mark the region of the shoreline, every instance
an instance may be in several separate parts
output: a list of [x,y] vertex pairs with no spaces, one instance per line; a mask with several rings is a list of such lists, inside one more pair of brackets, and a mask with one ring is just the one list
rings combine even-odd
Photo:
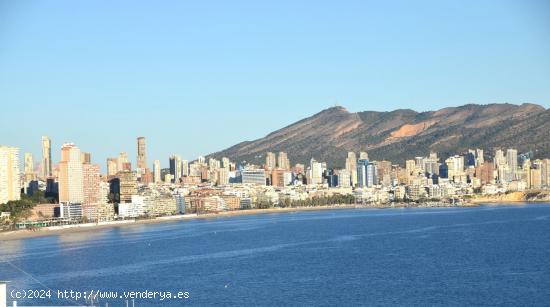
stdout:
[[484,204],[494,205],[499,203],[513,205],[532,202],[497,202],[485,201],[483,202],[470,202],[464,203],[460,206],[449,205],[431,206],[424,205],[411,206],[401,203],[397,203],[392,206],[384,205],[373,206],[353,205],[337,205],[310,207],[276,208],[227,211],[215,213],[178,215],[158,217],[150,219],[130,219],[126,220],[91,223],[77,224],[39,228],[35,231],[25,230],[16,230],[4,232],[0,232],[0,241],[5,241],[26,239],[74,233],[79,233],[119,227],[165,223],[189,220],[210,219],[251,215],[258,215],[280,213],[285,213],[315,211],[351,209],[393,209],[416,208],[447,208],[451,207],[464,208],[478,207]]
[[[69,225],[38,228],[34,231],[26,230],[25,229],[0,232],[0,241],[16,240],[41,237],[65,234],[87,232],[102,229],[140,225],[150,225],[190,220],[209,219],[254,215],[310,211],[335,210],[342,209],[358,209],[367,207],[354,205],[332,205],[330,206],[308,207],[280,208],[240,210],[201,214],[190,214],[166,216],[147,219],[132,219],[94,223],[73,224]],[[368,207],[369,208],[377,208],[375,207]]]

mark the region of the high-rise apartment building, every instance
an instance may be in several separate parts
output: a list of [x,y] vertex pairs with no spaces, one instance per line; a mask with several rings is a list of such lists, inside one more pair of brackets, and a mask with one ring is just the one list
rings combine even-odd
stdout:
[[294,169],[292,169],[294,173],[299,174],[304,174],[305,170],[305,165],[300,163],[298,163],[292,168]]
[[341,187],[350,187],[351,185],[351,177],[350,173],[347,169],[343,169],[338,171],[338,185]]
[[517,150],[515,149],[508,149],[506,152],[506,162],[508,166],[511,173],[511,176],[512,180],[517,179],[518,163],[518,159]]
[[413,180],[418,174],[418,170],[416,166],[416,161],[411,159],[405,161],[405,170],[406,182],[407,184],[411,184]]
[[33,157],[31,153],[25,153],[24,156],[24,184],[25,186],[31,181],[36,179],[36,175],[34,171],[34,164]]
[[451,179],[458,176],[464,176],[464,156],[460,156],[456,155],[445,160],[445,162],[447,166],[448,178]]
[[134,173],[130,171],[124,170],[117,174],[119,180],[120,198],[120,203],[126,203],[131,202],[132,196],[137,194],[137,182],[136,177]]
[[266,160],[265,164],[266,168],[270,170],[271,169],[275,169],[276,167],[276,157],[274,153],[272,152],[267,152],[266,156]]
[[124,170],[125,170],[126,166],[129,162],[128,160],[128,156],[126,152],[121,152],[118,157],[117,162],[117,172]]
[[289,184],[291,182],[286,180],[285,175],[289,172],[280,168],[276,169],[271,172],[271,184],[272,186],[283,187]]
[[97,204],[101,201],[100,186],[100,169],[99,165],[87,163],[83,163],[82,167],[83,187],[83,204]]
[[219,168],[216,172],[217,172],[217,184],[220,185],[225,185],[229,184],[229,168],[227,167],[221,167],[223,168]]
[[78,147],[71,143],[65,143],[61,149],[61,160],[59,163],[59,201],[66,203],[81,203],[84,201],[83,192],[83,165],[81,159],[81,153]]
[[491,184],[495,183],[494,172],[494,165],[491,163],[484,163],[475,167],[475,177],[479,179],[482,185]]
[[230,161],[228,157],[223,157],[222,160],[222,167],[227,168],[229,169],[230,167]]
[[172,176],[172,182],[179,182],[179,180],[182,176],[182,164],[181,157],[178,155],[171,155],[169,159],[169,163],[170,173]]
[[221,162],[218,160],[213,158],[209,158],[208,161],[208,165],[210,170],[214,171],[220,168],[221,168]]
[[279,152],[278,157],[277,164],[280,169],[286,170],[290,170],[290,162],[286,152]]
[[377,184],[377,166],[374,164],[369,162],[368,160],[361,159],[357,161],[357,165],[358,187],[371,187]]
[[52,171],[51,152],[51,140],[46,136],[42,136],[42,176],[44,179],[52,176]]
[[550,159],[543,159],[541,165],[541,184],[545,187],[550,187]]
[[33,157],[31,153],[25,153],[24,158],[24,170],[25,174],[35,173],[34,172],[34,166]]
[[353,186],[357,185],[357,158],[355,153],[353,152],[348,152],[348,154],[345,163],[345,168],[350,174],[351,181],[351,185]]
[[143,137],[138,137],[137,140],[137,167],[142,170],[142,173],[147,167],[147,158],[146,151],[145,138]]
[[476,166],[484,164],[484,153],[483,149],[476,149]]
[[201,177],[202,175],[202,171],[203,165],[197,162],[194,162],[189,165],[189,176],[196,177]]
[[477,166],[476,151],[471,149],[468,149],[468,153],[465,156],[465,164],[467,168],[469,167],[473,167]]
[[[372,163],[376,165],[377,175],[377,184],[381,184],[385,186],[390,186],[392,182],[391,177],[392,163],[389,161],[382,160],[384,161],[377,161]],[[432,160],[430,159],[425,159],[428,160]]]
[[494,163],[495,169],[498,169],[500,165],[501,166],[502,166],[506,164],[506,159],[503,151],[499,149],[495,152]]
[[[182,176],[189,176],[189,164],[188,160],[182,160],[181,163],[182,172]],[[226,167],[225,165],[224,167]]]
[[199,156],[197,159],[198,163],[200,164],[204,164],[205,162],[206,161],[204,156]]
[[81,159],[82,163],[86,164],[90,164],[91,162],[91,153],[85,152],[81,152]]
[[538,189],[542,188],[542,170],[538,164],[537,167],[527,170],[529,172],[529,187],[533,189]]
[[424,171],[429,174],[434,174],[439,175],[439,163],[437,159],[430,158],[426,158],[423,162],[424,163],[423,168]]
[[153,179],[154,183],[160,183],[161,181],[161,173],[160,164],[160,160],[154,160],[153,165]]
[[15,147],[0,146],[0,204],[2,204],[12,200],[20,200],[20,190],[19,167],[19,149]]
[[322,184],[323,182],[323,171],[324,171],[323,167],[323,163],[317,162],[313,157],[310,161],[310,167],[308,171],[308,184]]
[[107,158],[107,175],[110,176],[115,176],[118,171],[118,167],[117,158]]
[[424,157],[415,157],[414,162],[415,160],[415,168],[423,173],[425,172],[425,162],[426,158]]

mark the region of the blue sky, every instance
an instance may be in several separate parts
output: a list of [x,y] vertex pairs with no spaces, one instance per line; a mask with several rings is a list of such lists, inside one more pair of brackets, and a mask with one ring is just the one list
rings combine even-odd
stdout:
[[58,160],[61,143],[71,141],[92,154],[92,159],[104,169],[105,159],[125,150],[134,161],[137,135],[147,137],[149,160],[159,159],[165,168],[169,154],[177,153],[189,159],[225,148],[241,141],[254,139],[338,103],[353,111],[410,108],[421,111],[468,103],[529,102],[550,107],[550,2],[525,0],[471,1],[250,1],[0,1],[0,144],[20,147],[22,152],[32,152],[39,159],[41,135],[49,135],[53,142],[54,160]]

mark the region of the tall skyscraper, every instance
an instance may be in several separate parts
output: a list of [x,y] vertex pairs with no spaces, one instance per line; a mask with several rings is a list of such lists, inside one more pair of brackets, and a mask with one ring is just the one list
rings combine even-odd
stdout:
[[125,164],[126,166],[129,161],[128,160],[128,156],[126,152],[121,152],[118,157],[117,162],[117,172],[124,170],[125,170]]
[[322,184],[323,182],[323,171],[324,171],[323,167],[323,163],[317,162],[313,157],[310,161],[310,167],[308,171],[308,184]]
[[85,152],[81,152],[81,159],[82,163],[86,164],[90,164],[91,162],[91,153]]
[[279,152],[278,156],[278,160],[277,163],[278,167],[284,170],[290,170],[290,162],[286,152]]
[[141,169],[142,171],[146,169],[147,167],[147,158],[146,151],[145,138],[143,137],[138,137],[137,140],[137,167]]
[[33,157],[31,153],[25,153],[24,156],[24,185],[26,186],[28,182],[29,182],[36,179],[36,175],[34,171],[34,164]]
[[52,171],[51,152],[51,140],[46,136],[42,136],[42,176],[44,179],[52,176]]
[[415,160],[412,160],[410,159],[405,161],[405,172],[406,176],[407,184],[410,184],[415,177],[416,177],[418,172],[417,171],[416,164]]
[[231,167],[230,166],[230,162],[229,158],[225,157],[223,157],[222,160],[222,167],[227,168]]
[[503,165],[506,164],[506,160],[504,156],[504,152],[501,150],[499,149],[495,152],[494,163],[495,168],[499,168],[498,167]]
[[377,184],[377,167],[375,164],[371,163],[367,160],[363,159],[359,159],[357,163],[357,167],[358,187],[369,187],[373,186]]
[[158,160],[154,160],[153,165],[153,173],[154,183],[160,183],[161,181],[161,176],[160,161]]
[[25,153],[24,158],[25,158],[24,165],[24,170],[25,174],[29,174],[34,172],[34,167],[33,158],[31,153]]
[[360,152],[359,155],[359,159],[365,160],[369,160],[369,157],[367,152]]
[[338,185],[341,187],[350,187],[351,185],[351,180],[350,173],[347,169],[343,169],[338,171]]
[[205,162],[205,157],[203,156],[199,156],[197,160],[199,162],[197,163],[204,164]]
[[449,179],[453,179],[455,176],[459,176],[463,175],[464,171],[464,156],[460,156],[456,155],[445,160],[445,162],[447,166],[447,170],[448,174],[447,175]]
[[118,159],[116,158],[107,158],[107,175],[110,176],[114,176],[117,174],[118,170]]
[[187,160],[182,160],[181,163],[182,172],[182,176],[189,176],[189,161]]
[[484,164],[484,153],[483,149],[478,149],[480,148],[476,149],[476,165],[480,165]]
[[465,163],[466,167],[474,167],[478,165],[477,163],[476,150],[470,149],[468,149],[468,153],[465,156]]
[[71,143],[67,143],[62,145],[61,154],[61,160],[59,163],[59,201],[65,203],[67,202],[72,203],[81,203],[84,201],[83,190],[83,165],[81,159],[81,153],[78,147]]
[[20,198],[19,162],[19,149],[15,147],[0,146],[0,205],[12,200],[19,200]]
[[130,171],[125,170],[118,173],[117,175],[119,179],[120,197],[120,203],[126,203],[131,202],[132,195],[137,195],[137,181],[134,173]]
[[518,165],[518,159],[517,150],[515,149],[508,149],[506,153],[506,162],[508,165],[511,175],[512,180],[517,179],[516,175],[518,170],[517,171]]
[[478,165],[475,169],[475,174],[476,178],[480,178],[481,184],[485,185],[488,184],[492,184],[495,182],[494,169],[494,165],[491,163],[485,163]]
[[171,155],[169,159],[170,173],[172,176],[172,182],[179,182],[179,180],[182,176],[182,164],[181,157],[178,155]]
[[217,184],[220,185],[227,185],[229,182],[229,169],[228,167],[224,167],[217,170],[218,176]]
[[213,158],[209,158],[208,161],[208,163],[209,169],[213,171],[219,169],[221,166],[221,162],[218,160]]
[[545,187],[550,187],[550,159],[543,159],[541,165],[541,184]]
[[100,194],[100,169],[99,165],[92,164],[88,163],[84,163],[82,167],[83,179],[83,204],[97,204],[101,201]]
[[347,156],[345,164],[345,168],[350,174],[351,181],[351,185],[354,186],[357,184],[357,158],[355,153],[353,152],[348,152],[348,156]]
[[266,157],[266,161],[265,165],[267,169],[275,169],[276,167],[276,158],[274,153],[272,152],[267,152]]

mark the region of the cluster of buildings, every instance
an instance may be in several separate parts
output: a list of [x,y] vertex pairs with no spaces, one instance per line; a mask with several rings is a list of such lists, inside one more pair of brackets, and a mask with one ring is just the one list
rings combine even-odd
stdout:
[[200,157],[193,161],[184,160],[178,155],[169,156],[169,168],[162,168],[159,160],[153,160],[151,171],[148,164],[145,138],[137,137],[137,152],[135,168],[125,152],[107,159],[106,173],[102,175],[99,165],[92,163],[91,154],[80,150],[75,144],[68,143],[61,145],[61,160],[55,165],[51,162],[51,139],[42,137],[42,158],[37,171],[31,154],[24,153],[24,170],[20,171],[19,150],[15,147],[0,146],[0,204],[20,199],[22,192],[30,196],[41,192],[51,203],[38,204],[33,210],[33,219],[44,225],[43,221],[105,221],[121,218],[133,218],[256,208],[264,206],[287,206],[295,202],[338,195],[352,195],[358,204],[381,204],[403,201],[448,201],[476,194],[492,194],[550,187],[550,159],[534,159],[532,153],[519,154],[516,149],[496,150],[491,160],[482,149],[476,149],[441,160],[435,153],[405,161],[404,166],[387,161],[370,160],[367,152],[349,152],[345,160],[345,167],[340,169],[329,168],[326,163],[311,159],[307,165],[298,163],[292,166],[286,152],[268,152],[262,165],[239,165],[226,158],[219,159]]

